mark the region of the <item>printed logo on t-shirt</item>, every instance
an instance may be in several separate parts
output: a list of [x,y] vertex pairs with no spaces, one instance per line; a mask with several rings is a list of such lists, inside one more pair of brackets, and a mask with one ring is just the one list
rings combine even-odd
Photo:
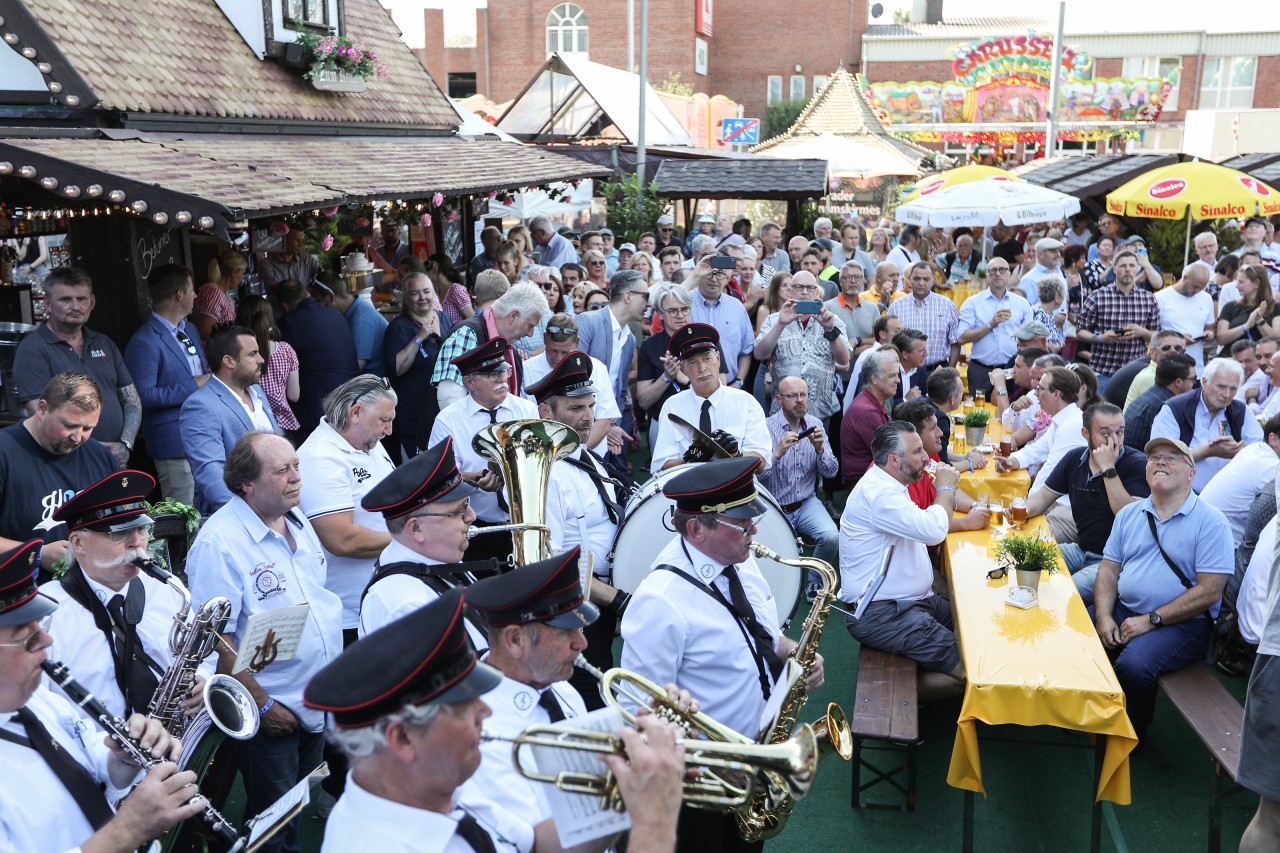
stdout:
[[58,511],[64,502],[75,494],[75,490],[69,489],[55,489],[41,500],[42,512],[41,521],[32,529],[39,530],[50,530],[64,522],[53,520],[53,515]]
[[284,575],[274,570],[274,563],[261,563],[254,567],[251,574],[257,595],[257,600],[261,602],[279,595],[285,592],[284,581]]
[[371,477],[370,473],[365,469],[360,467],[352,468],[352,474],[356,477],[357,482],[362,483]]
[[100,358],[106,358],[108,357],[106,352],[100,349],[94,349],[90,351],[90,357],[95,359]]

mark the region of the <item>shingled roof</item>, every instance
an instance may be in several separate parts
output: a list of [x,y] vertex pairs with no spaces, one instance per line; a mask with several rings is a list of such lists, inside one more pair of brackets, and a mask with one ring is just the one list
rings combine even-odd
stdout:
[[344,122],[449,131],[459,122],[435,83],[402,40],[388,12],[375,0],[344,0],[345,32],[372,49],[387,67],[386,78],[369,80],[363,93],[336,94],[316,91],[297,69],[286,68],[273,59],[259,59],[214,0],[21,0],[98,99],[97,110],[168,114],[226,119],[258,119],[313,122]]
[[788,151],[825,134],[856,139],[882,159],[885,155],[901,159],[905,171],[901,174],[918,174],[920,158],[933,156],[933,152],[912,142],[892,136],[878,120],[858,90],[854,75],[841,66],[812,98],[793,125],[783,133],[766,140],[751,149],[752,153],[759,153],[782,157],[788,156]]
[[667,159],[662,162],[654,179],[660,194],[670,198],[717,199],[721,198],[780,199],[797,199],[821,197],[827,192],[827,163],[822,160],[795,160],[760,157],[748,159]]

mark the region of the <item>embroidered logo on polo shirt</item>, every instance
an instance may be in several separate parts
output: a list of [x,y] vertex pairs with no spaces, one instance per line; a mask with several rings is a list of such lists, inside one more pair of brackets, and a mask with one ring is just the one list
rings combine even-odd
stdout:
[[370,473],[366,469],[357,467],[352,469],[352,473],[356,478],[357,482],[362,483],[371,477]]
[[254,576],[254,586],[257,593],[257,600],[261,602],[285,592],[283,575],[270,567],[275,564],[262,564],[251,572]]
[[535,701],[533,694],[527,691],[522,690],[513,695],[513,704],[518,711],[526,711],[531,708]]
[[99,349],[93,349],[90,353],[90,358],[108,358],[107,354],[103,350]]

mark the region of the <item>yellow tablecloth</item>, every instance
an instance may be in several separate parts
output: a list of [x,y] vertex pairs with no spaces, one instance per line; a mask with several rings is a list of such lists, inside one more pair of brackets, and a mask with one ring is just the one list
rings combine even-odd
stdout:
[[[985,573],[996,565],[989,551],[989,530],[949,534],[945,554],[957,630],[967,681],[948,777],[951,786],[984,794],[976,723],[1053,726],[1107,736],[1097,798],[1125,805],[1131,801],[1128,753],[1137,745],[1136,735],[1127,715],[1124,694],[1073,582],[1065,571],[1043,575],[1039,588],[1039,607],[1023,610],[1003,604],[1015,579],[989,580]],[[1046,524],[1042,517],[1027,523],[1025,532],[1035,532]]]
[[[1022,469],[1001,474],[997,472],[994,463],[990,461],[985,468],[961,475],[960,487],[972,497],[979,498],[986,496],[1003,500],[1006,506],[1015,497],[1027,497],[1032,478]],[[992,416],[986,428],[986,438],[988,443],[997,450],[1001,438],[1008,434],[999,420],[995,416],[992,404],[986,404],[985,408]],[[957,429],[963,431],[963,427],[958,427],[952,424],[953,436]]]
[[980,285],[976,280],[970,284],[958,284],[954,285],[950,288],[935,288],[934,292],[944,296],[951,300],[959,311],[967,298],[985,289],[985,285]]

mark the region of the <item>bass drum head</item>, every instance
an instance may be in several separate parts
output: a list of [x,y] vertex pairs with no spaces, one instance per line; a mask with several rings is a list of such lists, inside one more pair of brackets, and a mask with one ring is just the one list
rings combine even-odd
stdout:
[[[687,470],[682,466],[661,472],[640,486],[627,503],[624,520],[618,529],[612,550],[612,584],[625,592],[633,592],[650,572],[660,552],[677,536],[671,523],[674,502],[661,493],[666,481]],[[756,561],[774,596],[779,623],[785,626],[795,613],[807,578],[805,570],[756,557]],[[767,510],[758,523],[758,530],[754,540],[770,548],[784,558],[793,559],[800,556],[795,530],[767,490],[757,482],[757,490]]]

